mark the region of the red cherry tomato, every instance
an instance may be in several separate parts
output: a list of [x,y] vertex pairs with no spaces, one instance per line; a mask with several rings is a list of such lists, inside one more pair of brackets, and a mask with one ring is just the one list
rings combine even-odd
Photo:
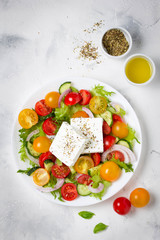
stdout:
[[114,122],[118,121],[123,122],[122,118],[118,115],[117,114],[113,114],[112,116],[113,118],[113,122]]
[[107,159],[110,160],[113,158],[113,155],[116,160],[118,159],[122,162],[124,162],[125,158],[124,160],[124,155],[119,151],[113,151],[107,155]]
[[82,95],[81,97],[80,93],[75,92],[71,92],[67,94],[64,100],[64,102],[65,104],[70,106],[73,105],[74,105],[80,102],[82,98]]
[[125,215],[126,214],[130,211],[131,207],[131,203],[130,202],[127,198],[123,197],[120,197],[116,199],[115,200],[113,203],[113,207],[115,211],[116,212],[121,215]]
[[111,128],[106,121],[103,121],[103,132],[105,135],[109,135],[111,132]]
[[48,135],[55,135],[55,132],[57,128],[57,126],[56,122],[51,119],[53,118],[49,118],[47,119],[43,122],[43,123],[42,127],[44,132]]
[[45,116],[51,113],[52,112],[52,108],[47,106],[45,103],[45,100],[43,99],[39,101],[35,104],[35,110],[37,114],[41,116]]
[[78,194],[77,192],[76,185],[75,185],[72,183],[67,183],[63,185],[61,189],[61,193],[63,198],[64,199],[68,201],[71,201],[75,199],[76,197],[77,199]]
[[80,177],[79,176],[77,180],[79,184],[83,184],[88,185],[93,182],[94,181],[92,181],[90,176],[86,174],[82,174]]
[[108,135],[103,138],[104,147],[104,151],[108,150],[115,142],[116,138],[114,136]]
[[92,97],[91,93],[87,90],[82,89],[82,90],[79,91],[79,92],[82,97],[82,100],[78,103],[81,105],[88,105],[90,101],[90,100]]
[[52,153],[48,151],[49,152],[43,153],[41,154],[39,158],[39,163],[42,169],[43,167],[44,169],[44,161],[49,159],[53,161],[54,163],[56,159],[56,158]]
[[56,164],[52,166],[52,170],[51,170],[53,175],[57,178],[65,178],[70,172],[70,168],[64,164],[63,163],[60,167],[58,164]]
[[91,157],[94,162],[94,166],[100,165],[99,164],[101,160],[101,155],[98,153],[93,153],[92,152]]

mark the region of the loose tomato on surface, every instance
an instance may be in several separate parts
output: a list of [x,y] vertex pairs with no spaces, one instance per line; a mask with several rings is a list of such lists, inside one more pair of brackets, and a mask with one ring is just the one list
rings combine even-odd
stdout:
[[35,138],[33,142],[33,149],[38,152],[41,153],[43,153],[48,152],[51,144],[51,140],[48,138],[44,136],[40,136],[40,137]]
[[113,208],[115,211],[116,212],[121,215],[125,215],[129,212],[131,208],[131,204],[129,200],[127,198],[123,197],[118,197],[120,198],[115,199],[113,203]]
[[43,99],[39,101],[35,104],[35,110],[37,114],[41,116],[45,116],[51,113],[52,112],[52,108],[46,105],[45,100]]
[[61,193],[63,198],[64,199],[68,201],[71,201],[77,198],[78,194],[77,192],[76,185],[75,185],[72,183],[67,183],[63,185],[61,189]]
[[89,103],[89,107],[91,111],[95,114],[100,114],[104,112],[105,112],[105,111],[107,107],[107,100],[103,97],[99,96],[96,96],[92,97]]
[[94,181],[92,181],[90,176],[86,174],[82,174],[80,177],[79,176],[77,180],[79,184],[83,184],[88,185],[93,182]]
[[35,184],[39,186],[43,186],[47,184],[49,182],[50,178],[50,176],[47,170],[43,168],[39,168],[34,172],[33,176],[33,180]]
[[74,105],[80,102],[82,98],[82,95],[81,97],[80,93],[75,92],[71,92],[69,93],[65,96],[64,103],[68,106]]
[[93,153],[92,152],[91,157],[94,162],[94,166],[100,165],[99,164],[101,161],[101,155],[98,153]]
[[103,132],[105,135],[109,135],[111,132],[111,128],[106,121],[103,121]]
[[38,116],[36,112],[30,109],[26,109],[22,110],[19,114],[18,119],[19,123],[21,126],[22,127],[26,129],[28,129],[32,127],[33,125],[37,124],[38,120]]
[[62,162],[62,165],[58,165],[58,164],[53,165],[51,170],[53,175],[57,178],[65,178],[70,172],[70,168],[64,164]]
[[84,111],[79,111],[75,112],[72,116],[72,118],[82,118],[80,117],[85,118],[89,118],[89,115]]
[[55,135],[55,132],[57,128],[57,124],[55,120],[54,122],[52,118],[47,118],[49,119],[46,119],[43,123],[42,127],[44,132],[48,135]]
[[81,105],[88,105],[90,101],[90,100],[92,97],[91,93],[87,90],[82,89],[82,90],[79,91],[79,92],[82,97],[82,100],[78,103]]
[[117,164],[111,161],[107,161],[109,162],[106,162],[101,166],[100,171],[100,175],[104,180],[112,182],[116,180],[120,177],[121,173],[121,170]]
[[92,168],[93,166],[94,168],[94,162],[91,157],[87,156],[80,156],[82,157],[78,158],[77,162],[75,163],[74,167],[76,171],[77,172],[82,174],[86,174],[88,173],[88,169]]
[[146,189],[142,188],[137,188],[135,189],[131,192],[130,197],[131,204],[135,207],[140,208],[145,206],[149,203],[150,199],[150,195],[148,191]]
[[114,114],[112,115],[113,119],[113,122],[118,122],[116,121],[123,122],[122,118],[120,118],[122,117],[116,114]]
[[107,159],[110,160],[114,157],[117,161],[118,159],[122,162],[124,162],[125,159],[123,153],[122,153],[119,151],[113,151],[107,155]]
[[105,152],[107,150],[115,144],[116,138],[114,136],[108,135],[103,138],[104,150]]
[[117,136],[115,137],[123,138],[127,137],[129,130],[128,132],[128,128],[127,126],[124,122],[116,121],[117,122],[113,123],[112,127],[112,131],[113,135]]
[[60,95],[58,92],[52,91],[54,92],[49,92],[45,97],[45,104],[49,107],[53,108],[57,108],[58,107],[58,103]]
[[49,152],[42,153],[39,157],[39,166],[40,164],[41,168],[44,168],[44,161],[50,159],[48,160],[53,160],[51,161],[55,162],[56,158],[52,153],[48,151]]

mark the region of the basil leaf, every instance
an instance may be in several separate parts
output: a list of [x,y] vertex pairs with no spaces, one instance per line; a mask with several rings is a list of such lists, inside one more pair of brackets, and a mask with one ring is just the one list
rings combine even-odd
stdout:
[[94,216],[92,215],[96,215],[94,213],[87,211],[82,211],[78,213],[81,217],[86,219],[90,219]]
[[106,229],[107,227],[108,229],[108,225],[106,225],[102,223],[98,223],[95,227],[93,231],[95,233],[97,233]]

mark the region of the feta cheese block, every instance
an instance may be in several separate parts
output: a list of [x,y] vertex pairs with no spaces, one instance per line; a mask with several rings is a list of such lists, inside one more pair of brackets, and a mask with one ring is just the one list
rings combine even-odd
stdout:
[[71,121],[71,126],[80,134],[84,137],[86,138],[86,142],[84,150],[82,153],[90,153],[103,152],[103,130],[102,132],[103,119],[101,118],[72,118]]
[[86,142],[85,138],[76,132],[74,128],[66,122],[63,122],[51,145],[49,151],[54,155],[61,161],[68,166],[73,166],[77,160],[79,156],[83,151],[85,146],[85,142]]

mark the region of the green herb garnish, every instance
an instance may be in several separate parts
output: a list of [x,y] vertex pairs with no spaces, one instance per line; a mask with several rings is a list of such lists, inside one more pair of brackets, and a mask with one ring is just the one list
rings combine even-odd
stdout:
[[82,211],[78,213],[81,217],[87,219],[91,219],[95,214],[89,211]]
[[98,223],[94,228],[93,232],[95,233],[95,234],[108,228],[109,226],[102,223]]

